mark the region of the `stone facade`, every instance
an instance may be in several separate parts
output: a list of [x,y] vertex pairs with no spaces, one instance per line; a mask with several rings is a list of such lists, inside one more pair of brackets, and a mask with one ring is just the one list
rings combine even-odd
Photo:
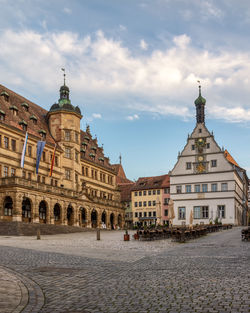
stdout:
[[[0,219],[11,221],[21,221],[31,223],[42,223],[68,225],[84,227],[100,227],[103,222],[109,228],[114,228],[115,224],[124,227],[124,208],[121,202],[121,196],[117,184],[117,176],[108,158],[104,156],[103,148],[98,146],[97,139],[92,137],[89,127],[84,132],[80,128],[80,121],[82,117],[80,109],[71,105],[69,98],[69,89],[65,85],[61,87],[59,102],[53,105],[49,112],[3,86],[0,86]],[[37,142],[40,140],[46,141],[39,167],[38,175],[36,174]],[[20,164],[26,131],[28,132],[28,138],[24,166],[22,169]],[[50,177],[50,171],[55,148],[54,168]]]

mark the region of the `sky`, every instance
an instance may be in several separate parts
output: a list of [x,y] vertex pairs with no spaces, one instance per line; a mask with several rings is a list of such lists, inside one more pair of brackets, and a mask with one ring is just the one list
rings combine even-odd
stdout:
[[245,168],[250,175],[250,0],[125,0],[0,0],[0,83],[48,110],[59,99],[59,89],[63,82],[61,67],[66,70],[66,83],[69,87],[72,104],[79,106],[83,115],[80,127],[84,130],[89,123],[92,135],[97,136],[99,145],[103,144],[105,155],[109,157],[112,163],[118,163],[121,153],[123,166],[128,178],[134,180],[144,176],[154,176],[166,174],[173,168],[177,160],[178,152],[182,150],[196,123],[194,102],[198,95],[198,79],[202,83],[202,95],[206,100],[206,127],[213,132],[218,144],[229,151],[241,167]]

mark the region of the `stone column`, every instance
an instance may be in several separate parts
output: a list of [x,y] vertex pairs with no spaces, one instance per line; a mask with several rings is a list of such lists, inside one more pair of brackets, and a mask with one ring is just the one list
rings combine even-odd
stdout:
[[32,213],[33,223],[39,223],[39,204],[41,200],[40,201],[39,197],[35,196],[35,198],[33,198],[32,205]]
[[14,221],[21,222],[22,220],[22,205],[23,195],[20,193],[16,193],[12,196],[13,204],[13,216],[12,220]]

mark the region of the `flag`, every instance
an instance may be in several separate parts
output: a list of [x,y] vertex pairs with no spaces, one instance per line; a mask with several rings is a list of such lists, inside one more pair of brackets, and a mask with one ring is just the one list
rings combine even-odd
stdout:
[[43,150],[45,145],[45,141],[38,141],[37,146],[37,152],[36,167],[36,174],[38,174],[39,165]]
[[25,167],[24,166],[24,162],[26,150],[28,137],[28,132],[26,132],[25,140],[24,143],[22,152],[21,161],[21,168]]
[[53,169],[55,158],[56,144],[55,145],[53,155],[52,157],[50,171],[49,175],[51,178],[53,170]]

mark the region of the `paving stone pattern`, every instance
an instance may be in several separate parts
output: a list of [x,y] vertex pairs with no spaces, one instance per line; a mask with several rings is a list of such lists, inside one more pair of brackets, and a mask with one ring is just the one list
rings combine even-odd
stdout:
[[[38,242],[33,239],[0,238],[0,264],[11,269],[33,284],[33,299],[39,305],[29,312],[49,312],[116,313],[121,312],[125,313],[196,312],[250,312],[250,242],[241,242],[240,227],[234,229],[212,234],[184,244],[173,243],[169,240],[164,240],[152,242],[122,241],[123,232],[106,232],[102,237],[101,243],[97,243],[93,238],[88,240],[90,252],[88,257],[87,245],[84,239],[87,233],[65,235],[52,238],[47,237]],[[70,238],[72,245],[70,253],[64,251],[68,246]],[[61,249],[61,253],[55,248],[56,252],[52,252],[57,242]],[[80,253],[81,243],[84,248],[84,252]],[[42,307],[43,297],[41,290],[44,294],[45,300]],[[80,238],[77,245],[77,235]],[[23,285],[29,284],[23,280]],[[124,256],[121,261],[120,255]]]

